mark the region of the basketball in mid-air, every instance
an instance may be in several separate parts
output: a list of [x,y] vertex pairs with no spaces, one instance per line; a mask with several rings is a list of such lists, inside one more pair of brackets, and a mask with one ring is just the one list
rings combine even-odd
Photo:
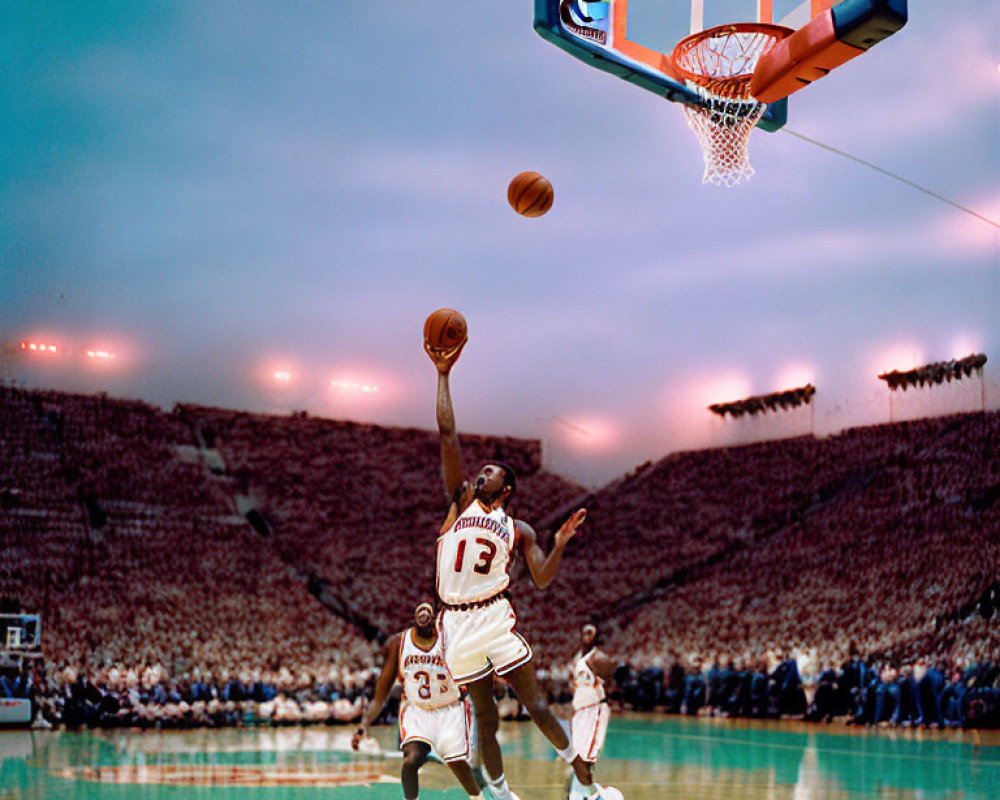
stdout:
[[508,186],[508,201],[517,213],[526,217],[538,217],[544,215],[552,207],[554,199],[554,190],[549,180],[537,172],[526,171],[515,176]]
[[467,324],[463,315],[457,311],[446,307],[435,311],[426,319],[424,327],[424,339],[428,347],[437,350],[449,350],[463,343],[467,337]]

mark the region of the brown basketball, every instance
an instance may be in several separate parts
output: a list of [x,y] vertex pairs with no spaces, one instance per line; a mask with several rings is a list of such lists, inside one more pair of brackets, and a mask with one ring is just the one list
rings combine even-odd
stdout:
[[554,199],[554,191],[550,182],[539,173],[531,171],[519,173],[510,183],[508,189],[508,201],[517,213],[527,217],[538,217],[543,215],[552,207]]
[[433,349],[442,350],[449,350],[463,343],[467,337],[467,324],[463,314],[453,309],[443,308],[434,312],[426,319],[424,327],[424,338],[427,345]]

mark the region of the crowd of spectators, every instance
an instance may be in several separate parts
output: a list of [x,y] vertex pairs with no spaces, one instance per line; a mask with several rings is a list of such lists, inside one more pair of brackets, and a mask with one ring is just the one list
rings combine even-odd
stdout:
[[[835,440],[816,443],[836,469],[823,489],[789,515],[788,523],[773,530],[751,530],[745,546],[735,546],[726,558],[698,565],[638,610],[618,640],[623,650],[634,653],[669,640],[679,653],[695,653],[707,658],[724,644],[726,651],[747,658],[789,642],[817,648],[819,661],[829,667],[846,659],[851,641],[867,654],[894,652],[907,656],[957,657],[947,630],[940,630],[943,618],[981,595],[997,577],[1000,542],[1000,506],[977,503],[984,487],[1000,484],[997,414],[857,430]],[[925,653],[911,650],[907,643],[925,640],[930,635],[934,649]],[[989,650],[999,642],[995,628],[982,643]],[[793,474],[788,481],[802,484]]]
[[752,664],[736,659],[674,661],[666,669],[654,665],[635,670],[625,663],[618,668],[613,700],[623,707],[638,710],[661,710],[667,713],[767,719],[792,718],[818,722],[839,720],[849,725],[937,728],[974,727],[1000,727],[1000,649],[990,654],[954,659],[920,657],[898,661],[892,658],[861,658],[856,652],[841,665],[818,667],[813,653],[771,651]]
[[91,671],[70,666],[61,669],[40,670],[33,681],[41,726],[61,725],[67,728],[96,727],[186,728],[207,726],[222,727],[293,724],[346,723],[359,719],[365,698],[373,691],[377,673],[376,669],[350,670],[333,667],[321,674],[303,672],[296,674],[285,666],[278,671],[247,669],[238,674],[196,668],[175,675],[160,663],[125,668],[116,665]]
[[[187,406],[164,412],[139,402],[0,387],[0,595],[42,614],[46,657],[29,680],[43,718],[54,724],[212,725],[349,720],[378,665],[380,641],[407,624],[414,604],[433,590],[434,537],[445,507],[436,434],[425,431]],[[462,437],[466,465],[504,459],[522,474],[514,513],[545,531],[578,504],[590,509],[584,532],[571,543],[556,581],[544,592],[536,590],[518,566],[513,591],[521,629],[536,646],[543,684],[554,701],[565,696],[580,624],[599,618],[607,650],[622,662],[615,698],[628,707],[726,715],[840,717],[875,724],[992,724],[1000,646],[993,600],[1000,569],[1000,415],[992,412],[856,429],[826,440],[804,438],[672,455],[591,493],[542,469],[539,443],[509,438]]]

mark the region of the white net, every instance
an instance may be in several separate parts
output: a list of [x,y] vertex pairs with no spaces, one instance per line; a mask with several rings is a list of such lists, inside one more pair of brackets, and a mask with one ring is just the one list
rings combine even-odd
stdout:
[[702,147],[704,162],[703,184],[713,184],[731,188],[754,175],[754,169],[750,163],[748,148],[750,135],[766,109],[766,105],[750,98],[745,100],[721,97],[702,87],[693,87],[707,101],[704,107],[685,105],[684,110],[688,126],[695,133]]
[[761,23],[720,26],[696,33],[684,39],[675,47],[671,57],[675,69],[705,102],[700,106],[684,105],[688,125],[697,136],[702,147],[705,166],[703,182],[732,187],[755,174],[749,160],[748,147],[750,134],[766,110],[766,104],[756,101],[750,94],[750,83],[759,60],[774,48],[775,44],[790,33],[790,29]]

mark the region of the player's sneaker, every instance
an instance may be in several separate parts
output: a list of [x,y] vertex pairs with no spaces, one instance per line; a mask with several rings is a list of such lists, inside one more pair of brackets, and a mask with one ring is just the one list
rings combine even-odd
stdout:
[[[575,773],[571,772],[569,782],[567,788],[568,789],[567,796],[568,800],[599,800],[599,795],[591,795],[587,788],[582,785],[576,777]],[[593,785],[597,787],[596,781]]]
[[622,794],[617,788],[609,786],[605,787],[595,782],[593,785],[597,790],[597,794],[588,794],[585,788],[574,781],[568,794],[568,800],[624,800]]
[[487,786],[482,788],[483,800],[522,800],[513,790],[508,787],[505,791],[501,791],[491,786]]
[[574,789],[577,783],[573,769],[571,767],[567,767],[565,775],[564,788],[563,788],[565,800],[573,800],[573,795]]
[[487,788],[483,790],[484,800],[511,800],[522,800],[514,791],[509,789],[504,794],[498,793],[495,789]]

